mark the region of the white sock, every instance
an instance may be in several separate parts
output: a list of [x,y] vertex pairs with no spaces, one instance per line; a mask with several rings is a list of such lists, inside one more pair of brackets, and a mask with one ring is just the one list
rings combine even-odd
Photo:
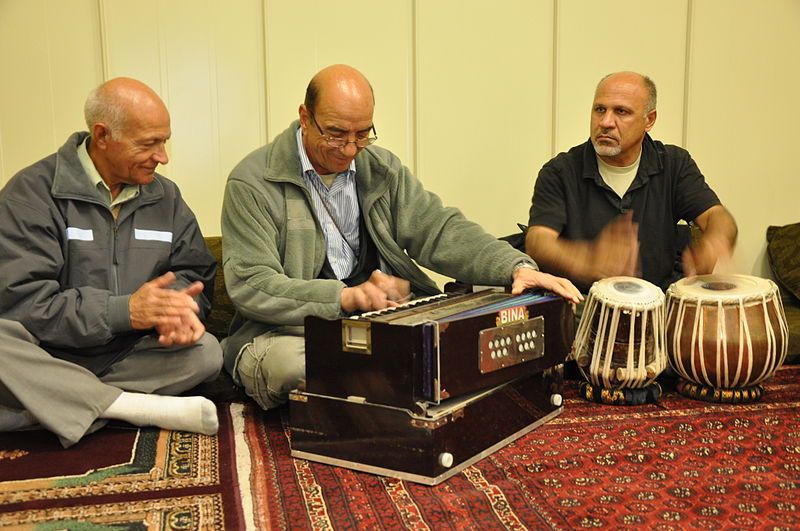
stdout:
[[0,432],[13,431],[37,425],[38,424],[35,418],[26,410],[20,410],[8,408],[4,406],[0,406]]
[[122,420],[138,426],[156,426],[164,429],[186,431],[210,435],[216,434],[218,430],[218,421],[216,408],[213,402],[205,398],[197,396],[187,397],[178,397],[128,392],[123,392],[100,416],[105,418]]

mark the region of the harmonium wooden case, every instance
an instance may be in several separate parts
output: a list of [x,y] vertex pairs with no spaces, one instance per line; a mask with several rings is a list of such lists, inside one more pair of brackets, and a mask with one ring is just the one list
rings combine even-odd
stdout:
[[560,414],[563,365],[574,337],[574,313],[569,303],[552,293],[532,292],[514,296],[501,291],[487,290],[474,293],[428,297],[399,307],[333,320],[309,317],[305,321],[306,355],[306,379],[303,386],[289,394],[292,456],[432,485],[436,484]]

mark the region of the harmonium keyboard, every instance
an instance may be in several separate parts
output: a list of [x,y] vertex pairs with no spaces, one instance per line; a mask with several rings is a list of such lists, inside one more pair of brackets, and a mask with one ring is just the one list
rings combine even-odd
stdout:
[[561,413],[562,367],[574,338],[574,311],[569,303],[552,293],[532,292],[514,296],[501,291],[487,290],[461,295],[446,294],[412,301],[399,307],[331,320],[308,316],[305,321],[306,377],[303,387],[290,393],[290,419],[292,456],[434,485]]

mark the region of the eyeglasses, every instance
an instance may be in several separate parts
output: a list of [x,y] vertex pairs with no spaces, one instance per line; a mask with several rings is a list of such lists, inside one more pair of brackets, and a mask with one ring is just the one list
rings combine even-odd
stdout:
[[346,138],[342,137],[333,136],[324,132],[318,123],[317,123],[313,113],[309,112],[311,118],[323,139],[325,140],[328,146],[340,149],[351,143],[355,144],[359,148],[363,148],[374,143],[377,139],[377,133],[374,124],[371,129],[373,136],[358,138],[358,137],[353,141],[347,140]]

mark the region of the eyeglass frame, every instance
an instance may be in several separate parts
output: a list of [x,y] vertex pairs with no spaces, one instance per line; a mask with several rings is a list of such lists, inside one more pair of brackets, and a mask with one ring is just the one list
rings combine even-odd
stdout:
[[[328,146],[339,149],[345,148],[348,144],[353,143],[357,148],[362,149],[374,143],[378,138],[376,129],[373,122],[370,128],[374,136],[358,139],[352,141],[342,138],[338,138],[326,133],[317,122],[313,112],[309,110],[309,115],[312,121],[319,132],[321,137],[325,140]],[[359,145],[361,141],[364,145]]]

